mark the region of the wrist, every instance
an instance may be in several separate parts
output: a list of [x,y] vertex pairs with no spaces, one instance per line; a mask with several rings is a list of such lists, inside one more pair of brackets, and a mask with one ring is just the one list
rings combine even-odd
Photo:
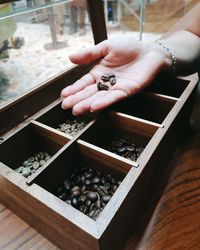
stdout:
[[147,45],[147,49],[148,51],[152,51],[158,55],[161,59],[161,63],[160,67],[161,71],[166,72],[172,72],[173,74],[175,73],[175,69],[174,67],[176,62],[175,59],[174,55],[165,45],[164,41],[159,40],[159,41],[154,42]]

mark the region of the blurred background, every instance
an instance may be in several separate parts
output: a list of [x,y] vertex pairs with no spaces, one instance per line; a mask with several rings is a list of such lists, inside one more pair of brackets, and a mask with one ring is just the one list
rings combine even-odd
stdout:
[[[68,58],[69,54],[82,48],[94,45],[91,26],[88,15],[86,1],[82,0],[67,1],[61,0],[18,0],[11,3],[0,4],[0,107],[6,105],[28,91],[30,91],[35,87],[40,85],[72,66]],[[200,0],[102,0],[104,3],[104,9],[108,35],[109,37],[127,34],[133,35],[137,39],[148,41],[153,41],[157,39],[193,7]]]

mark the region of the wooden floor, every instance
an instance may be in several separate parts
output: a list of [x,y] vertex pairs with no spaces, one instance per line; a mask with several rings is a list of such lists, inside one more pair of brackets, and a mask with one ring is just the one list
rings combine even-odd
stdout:
[[[145,13],[144,28],[144,32],[148,32],[163,33],[170,29],[178,20],[194,6],[200,1],[198,0],[190,0],[186,1],[182,0],[159,0],[156,2],[152,3],[148,3],[146,4]],[[135,31],[139,30],[139,23],[134,16],[130,15],[125,15],[127,16],[122,17],[122,24],[130,29]],[[137,14],[140,15],[139,11],[137,11]]]

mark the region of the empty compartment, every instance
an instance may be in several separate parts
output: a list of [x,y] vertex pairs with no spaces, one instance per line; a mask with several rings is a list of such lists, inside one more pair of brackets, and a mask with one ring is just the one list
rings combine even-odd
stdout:
[[139,94],[127,99],[112,106],[111,109],[112,110],[130,115],[157,123],[161,124],[164,120],[176,102],[176,100],[168,98],[163,97],[155,94],[145,93],[147,94]]
[[68,142],[68,138],[62,138],[62,136],[54,134],[53,132],[45,129],[32,123],[27,126],[8,139],[0,145],[0,153],[1,151],[0,161],[17,172],[22,174],[25,177],[31,176],[34,173],[52,157],[64,144]]
[[104,154],[100,152],[96,152],[91,146],[89,147],[79,140],[79,141],[72,144],[62,153],[45,169],[35,178],[34,182],[39,185],[65,202],[65,204],[73,207],[93,219],[96,220],[105,206],[111,199],[123,179],[131,168],[131,164],[125,163]]
[[146,89],[147,91],[157,93],[174,97],[179,98],[186,88],[190,82],[191,81],[175,78],[172,76],[168,75],[162,76],[164,75],[159,75],[150,86]]
[[74,136],[78,134],[92,119],[91,115],[74,116],[71,109],[69,110],[63,110],[61,107],[61,103],[60,103],[53,108],[37,119],[37,121],[38,121],[49,126],[58,130],[68,135],[69,136]]
[[156,131],[158,127],[152,124],[147,122],[143,122],[139,120],[133,119],[123,116],[123,114],[118,114],[114,112],[109,113],[104,115],[83,134],[80,138],[85,141],[95,145],[116,154],[125,158],[132,161],[136,161]]

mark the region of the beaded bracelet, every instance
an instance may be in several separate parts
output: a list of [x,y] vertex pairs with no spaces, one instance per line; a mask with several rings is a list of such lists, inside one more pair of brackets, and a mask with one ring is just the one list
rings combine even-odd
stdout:
[[169,52],[171,59],[172,62],[171,69],[173,75],[176,75],[176,60],[177,62],[176,57],[172,51],[167,47],[160,42],[161,41],[156,40],[156,41],[160,46],[166,50],[168,51],[166,52]]

